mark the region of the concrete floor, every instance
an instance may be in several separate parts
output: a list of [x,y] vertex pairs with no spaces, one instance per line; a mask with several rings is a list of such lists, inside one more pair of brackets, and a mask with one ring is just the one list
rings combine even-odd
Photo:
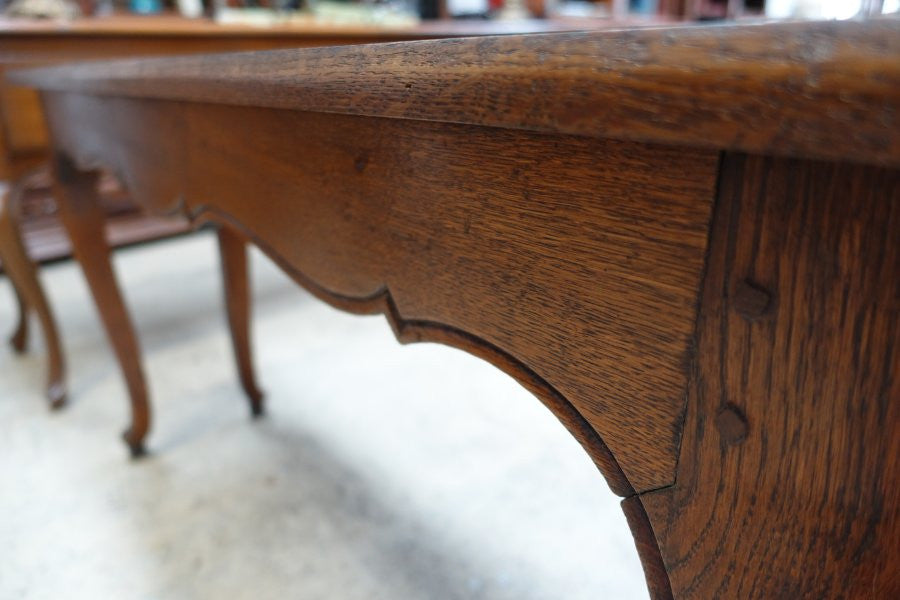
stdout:
[[[117,437],[126,421],[125,391],[78,270],[71,262],[42,269],[42,278],[58,318],[69,363],[70,406],[52,415],[43,403],[44,352],[38,335],[33,335],[29,354],[16,357],[5,344],[0,349],[0,599],[268,599],[622,599],[647,597],[636,551],[617,501],[582,450],[538,401],[500,371],[460,351],[432,344],[399,346],[383,318],[341,314],[304,293],[260,255],[253,256],[257,363],[262,386],[267,392],[268,417],[252,423],[234,372],[222,314],[215,240],[207,233],[117,253],[116,266],[137,324],[156,413],[149,458],[131,463]],[[15,321],[9,282],[0,278],[0,332],[5,336]]]

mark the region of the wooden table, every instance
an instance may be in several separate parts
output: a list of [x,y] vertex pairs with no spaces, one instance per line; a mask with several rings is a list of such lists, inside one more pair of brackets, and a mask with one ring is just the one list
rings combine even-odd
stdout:
[[0,15],[0,179],[9,178],[9,154],[44,153],[48,140],[39,104],[33,91],[12,85],[2,77],[5,71],[26,66],[112,58],[326,46],[457,37],[600,29],[643,23],[649,25],[661,23],[659,18],[637,20],[566,19],[507,21],[446,20],[425,22],[416,26],[398,27],[313,24],[263,27],[244,25],[221,25],[207,19],[187,19],[171,15],[118,15],[106,17],[79,18],[70,21],[9,19]]
[[[13,85],[3,77],[6,71],[22,67],[111,58],[340,45],[470,36],[601,29],[639,23],[647,25],[659,23],[660,19],[567,19],[504,21],[441,20],[403,27],[364,25],[291,24],[262,27],[246,25],[220,25],[208,19],[187,19],[172,15],[117,15],[105,17],[80,18],[69,21],[11,19],[0,16],[0,180],[15,179],[32,166],[46,161],[49,142],[40,104],[35,91]],[[22,223],[23,235],[30,257],[41,262],[69,257],[70,249],[44,191],[31,202],[26,200]],[[185,232],[185,225],[179,220],[140,216],[126,198],[106,198],[107,226],[115,247]]]
[[900,306],[900,21],[884,20],[537,35],[145,60],[41,69],[16,75],[14,81],[40,89],[54,140],[56,180],[76,247],[95,239],[93,169],[103,166],[119,173],[143,208],[228,224],[246,234],[308,290],[337,307],[360,313],[385,313],[401,342],[437,341],[463,348],[511,374],[551,409],[591,456],[623,503],[654,598],[893,598],[900,590]]
[[[217,24],[207,19],[186,19],[170,15],[152,16],[116,16],[67,20],[11,20],[0,16],[0,181],[0,207],[0,262],[4,273],[12,279],[19,300],[20,318],[11,342],[18,352],[25,349],[29,311],[39,315],[48,355],[47,395],[53,407],[63,406],[66,394],[65,363],[52,311],[30,261],[43,262],[70,257],[72,250],[56,213],[56,205],[47,186],[30,174],[35,167],[48,163],[50,144],[38,95],[34,90],[14,85],[3,76],[6,71],[20,67],[110,58],[335,45],[519,33],[611,28],[629,20],[568,19],[508,21],[435,21],[407,27],[327,25],[312,23],[265,27]],[[114,190],[103,195],[101,221],[105,224],[106,239],[114,248],[189,232],[191,225],[179,216],[145,214],[126,195]],[[242,381],[256,415],[261,410],[260,393],[252,377],[246,326],[247,294],[242,288],[246,273],[224,272],[229,297],[225,297]],[[133,336],[122,333],[112,341],[117,353],[130,355],[121,358],[136,415],[126,437],[134,453],[141,453],[141,443],[150,419],[143,378],[135,365],[141,360]],[[242,269],[244,262],[239,239],[227,232],[221,234],[225,264]],[[111,315],[125,312],[114,294],[101,293],[97,298],[114,304],[101,314],[118,322],[128,317]],[[632,21],[650,26],[659,19]]]

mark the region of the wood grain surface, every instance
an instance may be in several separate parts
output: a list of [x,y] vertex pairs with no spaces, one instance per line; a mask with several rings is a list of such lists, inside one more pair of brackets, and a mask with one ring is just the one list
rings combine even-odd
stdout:
[[13,81],[46,89],[233,104],[483,125],[761,153],[818,157],[900,165],[900,143],[894,133],[900,125],[900,18],[871,22],[838,22],[670,28],[459,39],[151,60],[139,60],[38,70],[11,75]]
[[725,159],[698,329],[698,359],[690,384],[686,426],[676,485],[641,497],[655,529],[677,598],[897,598],[900,589],[900,287],[900,171],[844,164],[730,155]]
[[221,25],[207,19],[189,19],[168,15],[117,15],[63,21],[48,19],[10,19],[0,16],[0,178],[10,179],[17,171],[9,162],[25,153],[39,152],[38,158],[46,159],[45,152],[49,144],[36,91],[12,85],[5,77],[5,72],[15,69],[90,60],[136,57],[314,47],[455,37],[561,31],[610,29],[627,23],[649,25],[661,22],[658,18],[630,20],[584,19],[557,19],[500,21],[444,20],[407,27],[333,25],[311,23],[262,27],[246,25]]
[[379,299],[389,293],[400,321],[426,322],[460,330],[516,359],[571,403],[608,445],[626,477],[606,473],[619,493],[657,488],[672,483],[679,439],[689,348],[715,182],[717,155],[625,142],[605,141],[455,125],[236,107],[47,94],[47,111],[59,149],[81,159],[86,166],[103,164],[118,172],[141,204],[157,212],[173,210],[179,197],[186,212],[198,213],[209,207],[237,222],[263,247],[329,301],[365,311],[388,309]]
[[433,340],[456,345],[503,368],[544,401],[584,446],[623,502],[654,598],[896,598],[900,593],[900,383],[900,282],[898,21],[867,23],[791,24],[500,38],[123,63],[31,72],[19,80],[45,88],[42,94],[58,157],[82,170],[104,165],[115,170],[145,208],[227,223],[248,235],[311,292],[346,311],[385,313],[401,341]]

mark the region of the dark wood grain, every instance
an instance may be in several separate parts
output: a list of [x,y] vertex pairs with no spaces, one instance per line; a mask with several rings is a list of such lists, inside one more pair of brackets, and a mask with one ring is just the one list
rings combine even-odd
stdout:
[[641,496],[633,495],[626,498],[620,503],[634,539],[643,570],[651,600],[670,600],[674,597],[666,567],[661,557],[656,537],[641,501]]
[[[623,502],[654,598],[895,598],[900,570],[900,430],[897,341],[900,336],[900,172],[898,168],[898,23],[801,24],[476,40],[126,63],[34,72],[21,78],[41,87],[56,149],[78,171],[104,165],[118,172],[144,208],[226,223],[247,235],[311,292],[346,311],[385,313],[400,341],[437,341],[458,346],[503,368],[541,399],[583,445]],[[736,148],[766,152],[767,156],[728,152]]]
[[[715,181],[716,155],[637,144],[440,124],[224,106],[93,98],[68,94],[47,94],[47,108],[59,148],[91,164],[105,164],[120,173],[138,201],[156,211],[171,211],[180,197],[187,212],[199,213],[209,207],[228,216],[328,298],[364,302],[389,293],[402,320],[436,323],[463,331],[515,357],[566,398],[603,438],[629,481],[613,486],[618,490],[647,490],[671,483],[680,432],[689,344]],[[253,156],[254,169],[233,168]],[[239,123],[243,128],[222,127],[222,123]],[[66,122],[77,114],[77,128]]]
[[317,47],[411,40],[559,31],[594,30],[621,27],[626,23],[652,25],[660,19],[612,20],[588,19],[549,19],[522,21],[497,21],[450,20],[425,23],[412,27],[361,26],[316,24],[263,27],[243,25],[221,25],[205,19],[186,19],[169,15],[117,15],[108,17],[66,20],[36,20],[0,18],[0,178],[8,178],[13,171],[9,163],[12,158],[20,159],[27,152],[42,158],[49,144],[36,91],[12,85],[3,75],[11,69],[78,61],[132,57]]
[[360,46],[143,60],[47,69],[11,75],[13,81],[46,89],[235,104],[409,119],[442,121],[785,155],[808,156],[900,165],[900,143],[893,133],[900,125],[900,19],[871,22],[844,22],[652,29],[443,40]]
[[676,485],[641,497],[653,524],[677,598],[896,598],[900,592],[900,275],[900,171],[822,162],[730,155],[725,159],[698,329],[698,359],[689,390],[686,427]]

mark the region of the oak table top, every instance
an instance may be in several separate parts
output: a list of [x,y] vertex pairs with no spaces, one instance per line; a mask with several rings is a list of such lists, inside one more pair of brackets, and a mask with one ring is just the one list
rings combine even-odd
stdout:
[[[222,24],[206,18],[188,19],[173,14],[147,15],[119,14],[66,20],[50,19],[13,19],[0,16],[0,179],[12,180],[46,161],[49,141],[39,100],[33,91],[12,85],[4,77],[5,71],[19,68],[80,61],[132,57],[309,47],[469,36],[501,35],[558,31],[593,30],[636,25],[650,26],[661,22],[659,17],[601,19],[567,18],[520,20],[437,20],[408,25],[344,24],[321,22],[309,17],[263,27],[244,24]],[[53,260],[70,255],[68,241],[50,210],[53,205],[45,190],[39,199],[22,203],[26,214],[20,225],[30,256],[38,261]],[[131,243],[184,231],[181,221],[141,216],[125,197],[115,205],[116,218],[109,220],[109,228],[122,243]]]
[[239,229],[318,297],[348,311],[385,314],[402,342],[429,340],[458,346],[504,369],[541,399],[581,443],[623,502],[654,598],[888,598],[900,590],[900,343],[900,20],[875,21],[690,27],[493,37],[122,61],[45,68],[12,75],[14,81],[40,90],[53,139],[58,189],[73,221],[91,210],[90,171],[103,167],[117,173],[143,208],[160,213],[177,211]]
[[603,29],[641,24],[647,26],[660,23],[659,18],[625,19],[557,19],[497,21],[449,20],[428,21],[408,26],[328,24],[314,21],[257,26],[241,24],[222,24],[206,18],[190,19],[170,14],[156,15],[114,15],[66,20],[54,19],[16,19],[0,16],[0,177],[9,179],[16,170],[10,164],[13,155],[42,154],[48,142],[39,105],[28,90],[18,89],[5,81],[4,72],[11,69],[59,63],[115,58],[324,46],[455,37]]

